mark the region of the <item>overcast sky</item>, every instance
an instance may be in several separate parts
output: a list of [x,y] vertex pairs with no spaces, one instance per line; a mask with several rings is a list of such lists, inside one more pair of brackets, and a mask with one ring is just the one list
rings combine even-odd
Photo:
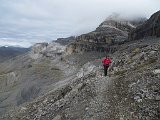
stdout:
[[140,16],[148,18],[152,14],[160,9],[160,0],[0,0],[0,45],[17,45],[27,47],[37,42],[41,42],[45,41],[48,42],[60,37],[67,37],[73,35],[79,35],[83,33],[89,32],[95,29],[101,22],[105,20],[106,17],[113,13],[118,13],[122,16],[129,17],[127,18],[133,17]]

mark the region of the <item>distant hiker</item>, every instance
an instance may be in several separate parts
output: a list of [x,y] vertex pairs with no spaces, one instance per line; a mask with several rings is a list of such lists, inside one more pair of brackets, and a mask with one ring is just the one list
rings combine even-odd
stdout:
[[109,56],[105,56],[107,57],[102,60],[102,61],[104,68],[104,76],[107,76],[107,71],[109,67],[109,66],[111,63],[112,62],[110,57]]

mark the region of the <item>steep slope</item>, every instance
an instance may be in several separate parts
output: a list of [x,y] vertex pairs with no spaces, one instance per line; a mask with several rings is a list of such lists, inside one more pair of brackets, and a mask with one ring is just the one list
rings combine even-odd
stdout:
[[[43,44],[38,44],[33,47],[32,46],[32,51],[26,54],[24,54],[6,61],[0,64],[0,115],[15,107],[20,105],[26,102],[32,101],[32,100],[45,93],[53,87],[49,87],[51,84],[61,80],[64,76],[63,75],[63,70],[61,70],[54,64],[52,64],[52,60],[48,58],[43,56],[42,52],[42,48],[44,51],[45,44],[46,46],[48,45],[47,50],[49,49],[48,53],[49,55],[51,51],[52,52],[52,56],[56,56],[57,48],[54,44],[49,44],[51,45],[41,43]],[[52,50],[48,48],[52,46]]]
[[83,65],[81,70],[72,78],[69,78],[62,82],[58,83],[53,86],[53,90],[41,97],[31,103],[19,108],[17,112],[11,112],[2,119],[11,120],[30,120],[34,119],[41,120],[69,120],[83,119],[104,120],[117,120],[121,119],[138,120],[159,120],[160,116],[160,110],[159,112],[160,104],[160,86],[159,88],[160,70],[159,66],[160,62],[160,39],[149,39],[142,42],[137,41],[133,43],[133,42],[122,45],[120,50],[116,52],[111,56],[114,62],[110,70],[111,77],[103,77],[103,73],[102,68],[98,65],[101,65],[101,60],[97,59],[96,60]]
[[37,97],[47,92],[47,89],[51,89],[51,88],[47,88],[47,86],[49,87],[50,84],[54,83],[62,78],[63,77],[62,73],[64,73],[56,67],[57,66],[51,64],[50,60],[44,59],[39,59],[38,61],[31,59],[28,55],[24,55],[6,62],[2,63],[0,67],[0,93],[0,114],[2,114],[15,107],[27,102],[31,101]]
[[[21,105],[32,101],[38,97],[43,95],[53,89],[55,84],[58,84],[58,82],[63,83],[62,81],[67,80],[65,79],[73,78],[81,67],[84,64],[88,61],[98,58],[100,56],[105,56],[98,53],[88,53],[81,55],[81,54],[66,56],[64,56],[64,52],[65,46],[62,46],[57,43],[51,42],[53,43],[47,44],[49,43],[38,43],[34,45],[29,53],[30,54],[25,54],[14,58],[0,64],[0,115],[1,115],[7,112],[11,109],[16,109],[17,106],[21,106]],[[90,56],[90,58],[87,57]]]
[[129,34],[129,39],[131,40],[135,40],[145,38],[150,36],[155,37],[160,37],[160,11],[157,12],[151,16],[149,20],[146,21],[143,25],[139,26]]
[[160,117],[160,80],[159,82],[160,76],[160,65],[159,67],[160,61],[160,38],[156,38],[158,39],[145,39],[140,42],[132,43],[128,45],[124,46],[124,48],[118,51],[114,54],[116,58],[114,63],[112,67],[113,69],[112,74],[119,76],[115,81],[114,80],[115,84],[113,87],[114,91],[113,96],[117,95],[118,104],[117,104],[115,109],[118,109],[119,113],[118,113],[122,119],[136,120],[158,120]]

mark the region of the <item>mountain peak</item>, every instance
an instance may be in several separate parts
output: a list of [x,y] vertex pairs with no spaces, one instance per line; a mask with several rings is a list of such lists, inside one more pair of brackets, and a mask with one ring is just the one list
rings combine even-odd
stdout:
[[121,18],[120,19],[120,14],[116,13],[113,13],[107,17],[106,20],[120,20]]

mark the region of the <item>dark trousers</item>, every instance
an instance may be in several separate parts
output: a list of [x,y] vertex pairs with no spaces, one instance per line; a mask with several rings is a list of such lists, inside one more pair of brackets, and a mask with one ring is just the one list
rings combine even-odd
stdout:
[[107,71],[109,67],[109,65],[104,65],[104,76],[107,76]]

